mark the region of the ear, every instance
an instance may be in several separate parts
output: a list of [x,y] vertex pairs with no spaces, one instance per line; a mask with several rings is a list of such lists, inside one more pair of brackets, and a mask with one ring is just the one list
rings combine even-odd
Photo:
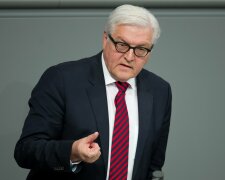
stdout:
[[107,41],[108,37],[106,32],[104,31],[102,38],[103,50],[105,48]]

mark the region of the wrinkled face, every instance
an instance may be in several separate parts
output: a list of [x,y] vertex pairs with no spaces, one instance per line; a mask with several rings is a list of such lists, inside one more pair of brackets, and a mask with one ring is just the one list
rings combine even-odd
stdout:
[[[108,34],[104,33],[103,36],[103,54],[108,71],[115,80],[123,82],[128,80],[129,79],[137,76],[147,62],[149,58],[151,52],[150,52],[144,57],[137,57],[134,53],[133,49],[131,49],[127,52],[125,53],[121,53],[117,51],[113,42],[109,39]],[[153,31],[149,28],[145,28],[137,26],[125,25],[118,25],[115,29],[113,33],[111,35],[113,39],[117,42],[124,42],[128,44],[133,47],[144,47],[149,49],[152,45],[152,39]]]

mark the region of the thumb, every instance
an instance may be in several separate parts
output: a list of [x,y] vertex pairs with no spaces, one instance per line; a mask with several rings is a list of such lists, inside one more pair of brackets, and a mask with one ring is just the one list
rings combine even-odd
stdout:
[[90,135],[85,138],[86,142],[91,143],[97,139],[99,135],[99,134],[100,133],[96,132]]

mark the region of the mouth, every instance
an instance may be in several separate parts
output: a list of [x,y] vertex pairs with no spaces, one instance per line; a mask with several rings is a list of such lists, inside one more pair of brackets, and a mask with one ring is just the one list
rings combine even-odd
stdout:
[[120,64],[120,66],[123,66],[121,67],[132,69],[132,67],[128,65],[124,64]]

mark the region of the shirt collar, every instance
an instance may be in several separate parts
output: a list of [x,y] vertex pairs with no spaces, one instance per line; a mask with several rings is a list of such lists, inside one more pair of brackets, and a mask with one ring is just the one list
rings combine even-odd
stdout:
[[[103,72],[105,80],[105,84],[106,86],[112,84],[116,82],[116,81],[110,74],[106,66],[105,61],[103,56],[103,52],[102,54],[102,62]],[[132,89],[136,89],[136,83],[135,78],[132,78],[127,81],[130,85],[130,86]]]

